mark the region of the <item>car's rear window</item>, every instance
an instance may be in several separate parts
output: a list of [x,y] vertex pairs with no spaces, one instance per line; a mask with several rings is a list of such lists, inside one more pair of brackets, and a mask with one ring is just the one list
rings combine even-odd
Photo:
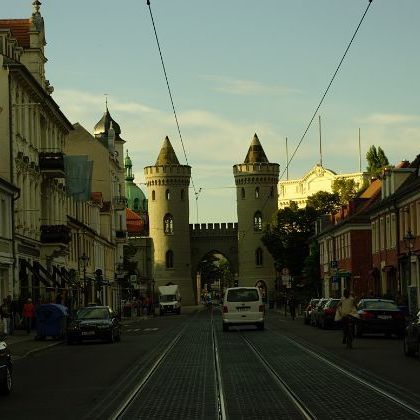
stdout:
[[244,288],[242,289],[236,289],[228,290],[227,297],[227,301],[230,302],[245,302],[258,301],[259,299],[259,295],[257,290],[255,289],[248,289]]
[[368,301],[364,302],[363,309],[380,310],[398,310],[398,309],[397,305],[391,302],[381,301]]

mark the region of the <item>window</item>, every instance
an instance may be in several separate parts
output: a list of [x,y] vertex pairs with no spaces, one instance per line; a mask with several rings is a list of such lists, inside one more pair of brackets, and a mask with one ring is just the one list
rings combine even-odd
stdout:
[[173,252],[172,250],[168,250],[166,253],[166,269],[173,268]]
[[257,248],[256,252],[255,253],[256,265],[258,266],[262,266],[263,264],[263,252],[261,248]]
[[165,194],[166,200],[170,200],[170,191],[168,190],[166,190]]
[[173,218],[171,214],[166,214],[163,221],[164,223],[164,233],[168,235],[171,234],[173,234]]
[[155,190],[153,190],[152,193],[152,199],[154,202],[155,198]]
[[271,186],[270,193],[270,198],[274,198],[274,186]]
[[245,199],[245,190],[243,187],[241,190],[241,198],[244,199]]
[[256,198],[258,199],[260,195],[260,192],[259,187],[256,187],[255,190],[255,198]]
[[262,215],[260,211],[257,211],[254,215],[254,231],[261,231],[262,229]]

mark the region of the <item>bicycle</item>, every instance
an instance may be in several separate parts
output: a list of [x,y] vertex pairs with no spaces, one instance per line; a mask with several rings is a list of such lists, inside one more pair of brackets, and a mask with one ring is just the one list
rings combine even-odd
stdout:
[[343,318],[343,325],[344,333],[343,344],[346,344],[346,348],[351,349],[354,338],[354,321],[352,315],[348,315]]

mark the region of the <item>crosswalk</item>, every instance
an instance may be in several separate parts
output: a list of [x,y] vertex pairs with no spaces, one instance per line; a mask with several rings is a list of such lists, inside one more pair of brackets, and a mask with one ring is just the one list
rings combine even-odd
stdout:
[[152,331],[156,331],[160,329],[158,328],[128,328],[130,329],[125,329],[125,332],[132,332],[147,331],[145,332]]

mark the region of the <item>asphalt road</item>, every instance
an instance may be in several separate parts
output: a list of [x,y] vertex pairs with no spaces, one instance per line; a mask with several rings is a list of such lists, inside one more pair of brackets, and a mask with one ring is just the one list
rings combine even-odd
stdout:
[[[122,342],[114,344],[90,342],[74,346],[59,345],[34,354],[16,361],[14,372],[14,389],[10,396],[0,398],[0,419],[66,419],[107,418],[118,399],[128,393],[136,380],[148,370],[159,353],[183,326],[195,333],[190,337],[191,349],[206,348],[210,345],[202,338],[206,336],[192,313],[138,321],[124,326]],[[341,332],[337,330],[320,330],[303,324],[301,318],[293,321],[275,312],[270,312],[266,324],[268,330],[249,337],[263,337],[267,347],[288,337],[345,369],[380,385],[401,396],[407,396],[410,401],[415,400],[420,401],[420,361],[416,358],[406,358],[402,351],[402,340],[373,336],[357,339],[352,350],[345,349],[341,342]],[[182,369],[188,369],[188,363],[200,370],[200,357],[205,354],[207,366],[209,354],[203,351],[188,354],[188,339],[183,350],[178,352],[178,358],[183,357]],[[222,334],[218,330],[219,339],[223,341],[225,351],[221,358],[235,364],[234,352],[229,355],[230,342],[236,340],[235,331]],[[175,391],[165,379],[161,379],[162,387],[155,385],[154,391],[161,399]],[[244,361],[238,372],[250,368]],[[207,314],[202,314],[200,322],[206,322]],[[205,380],[210,381],[211,374],[207,371]],[[215,326],[221,328],[217,314]],[[165,375],[172,375],[171,365]],[[194,379],[185,375],[184,382]],[[172,418],[183,418],[177,415],[172,414]],[[282,348],[270,350],[281,352]],[[140,418],[149,418],[146,414]]]

